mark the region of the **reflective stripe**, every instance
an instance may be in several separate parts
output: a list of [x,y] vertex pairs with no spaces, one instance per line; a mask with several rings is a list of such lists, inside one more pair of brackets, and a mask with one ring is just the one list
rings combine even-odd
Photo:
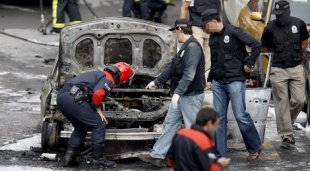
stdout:
[[53,25],[54,28],[63,28],[65,27],[65,23],[57,23],[57,12],[58,4],[58,0],[53,0],[52,7],[52,11]]
[[54,24],[53,22],[53,28],[60,28],[60,29],[65,27],[65,23],[56,23]]
[[174,0],[163,0],[166,4],[171,5],[175,5],[175,4]]
[[83,22],[79,20],[77,21],[72,21],[68,24],[72,25],[77,24]]

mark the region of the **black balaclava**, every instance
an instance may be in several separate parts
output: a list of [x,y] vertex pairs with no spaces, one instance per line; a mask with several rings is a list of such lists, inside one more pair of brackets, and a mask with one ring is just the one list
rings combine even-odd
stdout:
[[291,18],[290,15],[290,11],[291,13],[290,9],[288,9],[281,15],[276,15],[276,21],[279,25],[284,26],[288,24],[289,24]]

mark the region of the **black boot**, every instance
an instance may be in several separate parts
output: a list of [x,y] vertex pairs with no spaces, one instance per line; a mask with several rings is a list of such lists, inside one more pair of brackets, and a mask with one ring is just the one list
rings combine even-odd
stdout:
[[77,149],[70,146],[68,146],[65,156],[63,158],[63,167],[74,166],[79,166],[81,163],[82,162],[78,160],[78,156],[80,156],[80,151]]
[[103,155],[103,148],[101,149],[93,149],[92,151],[92,155],[91,164],[94,168],[94,166],[105,167],[112,167],[112,168],[116,167],[116,162],[107,160]]

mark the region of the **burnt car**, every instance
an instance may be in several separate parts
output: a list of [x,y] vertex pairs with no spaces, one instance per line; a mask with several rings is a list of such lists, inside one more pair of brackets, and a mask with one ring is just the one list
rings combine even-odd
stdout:
[[[57,106],[56,101],[57,93],[64,84],[67,81],[81,73],[93,70],[103,70],[106,66],[121,61],[130,64],[135,71],[135,75],[132,82],[114,88],[109,97],[105,99],[103,105],[104,113],[109,122],[106,133],[106,153],[112,157],[117,158],[123,158],[134,157],[141,153],[149,150],[153,145],[161,133],[161,124],[168,109],[171,99],[168,85],[162,85],[157,89],[153,90],[145,89],[146,85],[157,77],[165,67],[169,64],[175,53],[177,45],[175,36],[172,32],[166,31],[170,28],[165,25],[138,19],[117,17],[99,19],[64,28],[60,34],[59,53],[56,59],[53,67],[46,81],[41,93],[42,135],[41,142],[43,151],[56,151],[65,149],[73,128],[69,121],[62,115]],[[90,143],[90,131],[86,138],[86,145]]]
[[[60,43],[58,56],[42,90],[41,97],[42,130],[41,139],[42,151],[47,152],[64,151],[67,146],[68,140],[73,130],[71,123],[62,115],[57,106],[56,101],[57,94],[64,84],[67,81],[81,73],[94,70],[102,70],[109,65],[122,61],[131,65],[135,72],[135,75],[132,82],[120,86],[113,89],[110,95],[103,103],[104,113],[109,122],[106,132],[105,151],[106,155],[113,159],[119,159],[135,157],[142,153],[147,153],[152,147],[161,134],[163,121],[171,101],[171,96],[169,88],[169,83],[161,85],[155,90],[145,89],[146,85],[157,77],[171,61],[175,54],[177,49],[177,43],[176,38],[173,32],[167,31],[169,26],[148,21],[130,18],[116,17],[110,18],[105,18],[70,26],[63,29],[60,35]],[[264,140],[264,136],[271,92],[270,88],[266,88],[267,78],[262,72],[261,66],[257,75],[259,82],[256,86],[249,87],[246,91],[246,98],[247,108],[253,119],[262,141]],[[228,114],[228,125],[230,137],[233,143],[243,141],[236,122],[233,116],[231,107],[229,107]],[[211,91],[205,91],[204,107],[213,107],[213,96]],[[88,132],[85,143],[85,148],[90,145],[91,132]],[[260,57],[259,64],[262,64]]]

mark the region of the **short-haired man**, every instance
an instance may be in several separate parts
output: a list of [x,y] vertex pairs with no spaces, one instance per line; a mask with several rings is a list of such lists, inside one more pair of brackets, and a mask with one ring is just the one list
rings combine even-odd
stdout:
[[224,157],[218,158],[216,156],[216,150],[212,141],[212,137],[216,129],[219,122],[219,117],[217,112],[212,109],[208,108],[203,108],[198,114],[196,119],[196,123],[191,126],[191,128],[187,128],[179,130],[173,139],[172,144],[168,152],[166,157],[167,163],[177,171],[220,171],[225,168],[229,165],[229,159]]

